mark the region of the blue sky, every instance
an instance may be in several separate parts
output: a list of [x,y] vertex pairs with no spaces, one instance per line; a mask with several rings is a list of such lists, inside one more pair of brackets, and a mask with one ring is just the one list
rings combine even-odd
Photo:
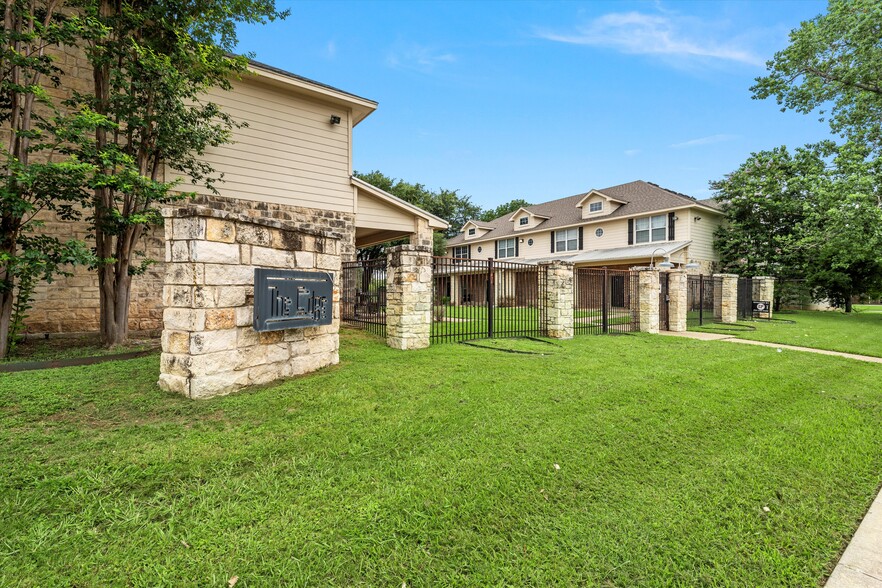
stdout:
[[258,60],[380,102],[378,110],[355,128],[353,153],[356,171],[379,170],[391,176],[437,188],[457,189],[485,208],[519,197],[536,203],[642,178],[700,198],[711,196],[707,183],[733,170],[753,152],[781,145],[795,146],[829,137],[828,128],[816,116],[781,112],[774,100],[752,101],[749,86],[765,71],[764,62],[787,45],[789,31],[826,10],[826,1],[702,2],[289,2],[281,0],[278,5],[293,10],[287,21],[240,29],[240,52],[253,52]]

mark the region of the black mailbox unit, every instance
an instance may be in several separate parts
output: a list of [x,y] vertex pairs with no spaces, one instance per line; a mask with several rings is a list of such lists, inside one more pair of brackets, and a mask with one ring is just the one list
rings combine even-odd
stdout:
[[258,332],[326,325],[331,324],[333,316],[333,275],[327,272],[255,268],[253,328]]

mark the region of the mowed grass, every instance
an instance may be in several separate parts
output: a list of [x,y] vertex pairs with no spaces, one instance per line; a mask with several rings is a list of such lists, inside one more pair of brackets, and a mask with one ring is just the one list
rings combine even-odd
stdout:
[[756,320],[742,323],[756,328],[753,330],[723,330],[720,325],[707,325],[689,330],[698,330],[712,332],[724,332],[740,338],[866,355],[882,358],[882,313],[862,310],[848,314],[836,311],[789,311],[775,314],[773,321]]
[[0,374],[0,529],[0,583],[12,586],[224,586],[234,574],[242,586],[441,586],[526,585],[669,586],[816,586],[828,575],[882,482],[882,366],[832,357],[646,335],[612,337],[584,336],[557,344],[552,355],[522,355],[451,343],[413,352],[395,352],[365,334],[344,332],[341,364],[310,376],[224,398],[195,402],[157,390],[158,357],[24,374]]

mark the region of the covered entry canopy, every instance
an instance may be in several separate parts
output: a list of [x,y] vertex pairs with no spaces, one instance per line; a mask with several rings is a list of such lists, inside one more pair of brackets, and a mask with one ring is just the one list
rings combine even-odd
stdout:
[[418,243],[422,240],[431,243],[433,231],[448,229],[448,223],[442,219],[423,210],[358,178],[352,177],[352,183],[355,193],[356,211],[355,220],[356,232],[355,245],[360,248],[410,236],[412,243]]

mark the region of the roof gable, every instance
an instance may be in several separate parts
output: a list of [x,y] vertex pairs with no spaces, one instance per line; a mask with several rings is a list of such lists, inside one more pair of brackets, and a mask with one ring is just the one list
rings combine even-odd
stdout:
[[599,196],[605,200],[615,202],[624,205],[629,203],[625,201],[608,195],[601,191],[596,189],[591,190],[585,194],[583,198],[576,203],[576,208],[581,208],[591,197],[595,196]]
[[508,221],[513,222],[521,212],[526,212],[529,216],[539,218],[546,219],[550,218],[550,217],[537,214],[524,207],[522,207],[517,210],[509,217]]
[[[611,219],[641,216],[656,212],[673,210],[692,206],[720,214],[720,211],[691,197],[669,190],[645,181],[636,181],[600,189],[593,189],[583,193],[534,205],[527,208],[528,212],[548,218],[541,225],[517,232],[511,221],[511,215],[505,215],[488,222],[474,222],[473,226],[489,231],[475,239],[496,239],[565,227],[604,222]],[[611,212],[587,219],[582,218],[581,209],[577,206],[589,197],[598,193],[613,201],[624,203]],[[448,244],[462,243],[465,237],[461,234],[449,239]]]

